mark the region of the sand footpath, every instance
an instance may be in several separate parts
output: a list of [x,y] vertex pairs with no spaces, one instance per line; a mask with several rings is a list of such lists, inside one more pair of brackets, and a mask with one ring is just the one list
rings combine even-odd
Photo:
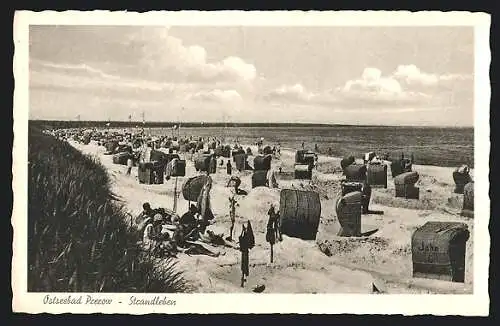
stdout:
[[[279,204],[279,189],[257,188],[251,190],[251,172],[239,173],[242,183],[241,188],[249,192],[248,196],[240,197],[234,238],[241,232],[241,224],[250,219],[256,238],[256,246],[250,252],[250,274],[246,288],[240,288],[240,251],[225,247],[212,247],[222,254],[218,257],[178,255],[178,262],[196,292],[250,292],[254,285],[262,284],[266,286],[265,292],[280,293],[372,293],[372,282],[388,293],[472,293],[473,267],[473,220],[459,216],[463,197],[452,193],[454,186],[452,176],[453,168],[414,165],[413,170],[420,172],[420,179],[416,184],[420,189],[420,201],[394,198],[394,185],[390,176],[387,189],[373,188],[370,209],[383,211],[382,215],[372,214],[362,215],[362,231],[379,230],[369,237],[345,238],[336,236],[339,227],[334,208],[341,178],[339,158],[319,156],[318,167],[310,184],[292,179],[285,174],[277,179],[281,188],[313,189],[320,194],[322,205],[321,223],[316,241],[306,241],[285,236],[283,241],[274,246],[274,263],[269,263],[269,245],[265,240],[267,213],[270,203]],[[443,221],[462,222],[468,224],[471,236],[467,243],[465,284],[425,279],[413,279],[410,240],[413,231],[428,221]],[[113,192],[123,199],[124,209],[134,216],[141,212],[143,202],[149,202],[153,208],[158,207],[172,208],[175,180],[170,180],[161,185],[150,185],[138,184],[136,167],[130,176],[125,176],[126,166],[112,164],[112,156],[103,155],[105,149],[92,142],[87,146],[70,141],[72,145],[84,153],[94,156],[100,160],[110,174]],[[230,222],[228,202],[229,189],[225,187],[228,179],[225,166],[221,166],[213,177],[214,183],[211,193],[212,208],[216,218],[210,229],[228,236]],[[275,167],[281,166],[284,172],[293,171],[294,151],[282,149],[280,159],[272,161]],[[183,214],[189,205],[180,194],[178,201],[178,213]],[[193,164],[187,155],[186,177],[196,175]],[[332,252],[331,258],[319,250],[318,243],[324,243]],[[185,178],[178,178],[178,191],[180,191]],[[163,261],[159,258],[158,263],[160,267]],[[256,148],[250,146],[256,153]]]

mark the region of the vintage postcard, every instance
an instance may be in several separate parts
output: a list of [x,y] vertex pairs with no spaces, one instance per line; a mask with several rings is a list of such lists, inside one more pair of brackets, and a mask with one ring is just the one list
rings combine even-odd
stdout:
[[489,137],[490,83],[489,14],[464,12],[285,12],[193,11],[140,13],[95,11],[37,12],[19,11],[15,15],[13,187],[14,201],[12,220],[14,231],[12,267],[13,311],[33,313],[237,313],[489,315]]

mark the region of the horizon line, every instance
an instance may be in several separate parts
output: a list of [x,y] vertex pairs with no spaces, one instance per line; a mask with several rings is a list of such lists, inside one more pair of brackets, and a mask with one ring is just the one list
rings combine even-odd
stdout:
[[97,124],[116,123],[122,126],[126,125],[143,126],[170,126],[178,125],[187,127],[199,127],[203,126],[218,127],[227,127],[250,126],[254,125],[259,126],[311,126],[334,127],[404,127],[427,128],[474,128],[474,125],[470,126],[450,125],[427,125],[385,124],[354,124],[332,123],[293,122],[220,122],[188,121],[145,121],[109,120],[79,120],[81,121],[65,119],[28,119],[29,122],[46,123],[58,123],[81,124]]

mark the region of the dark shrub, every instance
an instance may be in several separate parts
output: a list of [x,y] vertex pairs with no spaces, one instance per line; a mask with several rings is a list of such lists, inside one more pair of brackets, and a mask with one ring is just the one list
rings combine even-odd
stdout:
[[108,175],[101,164],[90,157],[82,154],[67,143],[60,141],[33,128],[29,129],[28,166],[28,291],[60,292],[181,292],[188,289],[180,273],[175,271],[175,263],[168,260],[161,270],[156,270],[154,261],[142,253],[137,243],[141,236],[127,226],[127,216],[117,204],[115,197],[110,191]]

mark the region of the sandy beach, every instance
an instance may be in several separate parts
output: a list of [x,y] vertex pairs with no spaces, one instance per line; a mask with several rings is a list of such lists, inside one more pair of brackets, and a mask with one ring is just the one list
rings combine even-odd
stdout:
[[[362,232],[378,229],[369,237],[343,238],[336,235],[339,229],[334,206],[340,187],[339,181],[342,177],[339,158],[320,156],[311,183],[293,179],[287,172],[293,171],[294,151],[282,148],[280,160],[273,160],[274,167],[281,166],[285,173],[278,176],[279,188],[311,189],[319,193],[321,200],[321,220],[316,241],[306,241],[285,236],[274,247],[274,263],[269,262],[269,244],[264,240],[270,202],[279,205],[280,189],[259,188],[251,189],[251,171],[238,173],[242,181],[240,188],[248,191],[248,196],[240,196],[234,237],[241,233],[241,224],[250,219],[255,234],[256,245],[250,252],[250,273],[246,287],[240,288],[240,252],[235,248],[206,246],[215,252],[220,252],[220,257],[178,255],[178,265],[193,288],[193,292],[210,293],[250,292],[255,285],[265,284],[265,293],[372,293],[372,283],[386,293],[473,293],[473,219],[459,216],[464,195],[453,194],[454,183],[452,176],[453,168],[414,165],[413,170],[421,174],[416,186],[420,187],[420,200],[408,200],[394,197],[394,184],[389,172],[388,189],[373,188],[370,209],[384,213],[362,215]],[[465,283],[456,283],[434,280],[412,278],[411,237],[414,230],[429,221],[446,221],[467,223],[471,236],[467,243]],[[174,198],[174,178],[160,185],[140,185],[137,179],[137,167],[133,168],[131,176],[125,175],[126,166],[112,164],[112,155],[104,155],[105,149],[92,142],[88,146],[71,141],[72,145],[84,153],[97,157],[110,174],[113,192],[123,200],[124,209],[134,217],[141,212],[143,202],[149,202],[153,208],[162,207],[172,209]],[[212,175],[214,183],[211,193],[212,209],[216,217],[209,229],[228,236],[230,223],[228,204],[229,189],[226,185],[229,178],[224,166],[219,166],[216,174]],[[189,155],[187,155],[186,177],[178,179],[178,192],[187,177],[197,175]],[[178,199],[178,214],[183,214],[189,206],[181,194]],[[328,246],[332,255],[328,256],[319,249],[319,243]],[[158,259],[157,263],[161,269],[162,259]],[[256,147],[250,146],[255,154]]]

